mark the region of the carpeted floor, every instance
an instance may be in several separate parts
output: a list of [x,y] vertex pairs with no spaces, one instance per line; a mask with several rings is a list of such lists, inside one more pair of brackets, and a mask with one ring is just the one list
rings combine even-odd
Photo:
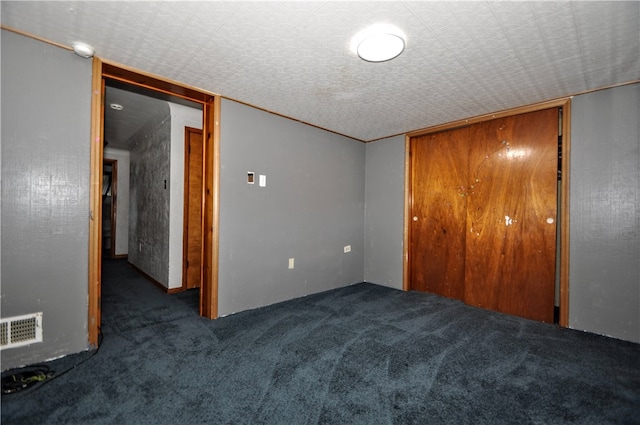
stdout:
[[167,295],[141,277],[122,260],[107,264],[103,282],[103,340],[96,354],[85,352],[47,363],[58,374],[80,362],[85,361],[53,380],[2,398],[2,424],[462,424],[640,424],[640,345],[481,310],[430,294],[398,291],[370,284],[360,284],[210,321],[197,316],[197,292]]

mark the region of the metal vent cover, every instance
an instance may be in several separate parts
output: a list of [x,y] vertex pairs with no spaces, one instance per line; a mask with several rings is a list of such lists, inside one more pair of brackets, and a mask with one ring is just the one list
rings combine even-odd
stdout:
[[42,318],[43,312],[0,319],[0,349],[11,348],[28,345],[33,343],[42,342]]

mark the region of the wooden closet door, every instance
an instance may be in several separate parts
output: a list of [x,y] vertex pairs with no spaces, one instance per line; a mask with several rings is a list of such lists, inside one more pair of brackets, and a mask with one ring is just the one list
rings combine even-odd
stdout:
[[465,188],[461,187],[467,180],[468,132],[466,128],[427,135],[411,139],[411,180],[412,194],[410,232],[410,289],[430,292],[453,298],[464,299],[466,197],[464,196]]
[[467,200],[465,274],[464,299],[468,304],[545,322],[553,322],[556,248],[558,130],[558,108],[553,108],[476,124],[469,128],[469,178]]

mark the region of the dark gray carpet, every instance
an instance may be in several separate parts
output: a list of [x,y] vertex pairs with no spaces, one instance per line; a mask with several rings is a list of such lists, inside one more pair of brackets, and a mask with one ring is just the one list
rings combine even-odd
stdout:
[[[476,309],[455,301],[424,293],[402,292],[370,284],[359,284],[211,321],[197,317],[197,291],[173,295],[164,294],[121,261],[108,263],[103,282],[103,341],[97,354],[58,378],[18,393],[2,397],[2,424],[451,424],[640,424],[640,345]],[[59,373],[92,355],[89,351],[47,363]]]

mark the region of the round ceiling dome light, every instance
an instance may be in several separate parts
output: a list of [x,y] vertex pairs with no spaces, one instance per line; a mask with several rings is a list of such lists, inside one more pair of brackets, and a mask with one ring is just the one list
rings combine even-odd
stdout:
[[75,54],[84,58],[91,58],[94,56],[95,52],[94,48],[87,44],[82,42],[74,42],[73,44],[72,42],[72,47]]
[[350,49],[362,59],[369,62],[384,62],[395,58],[401,54],[405,48],[405,36],[403,32],[395,26],[387,24],[375,24],[360,32],[351,39]]

